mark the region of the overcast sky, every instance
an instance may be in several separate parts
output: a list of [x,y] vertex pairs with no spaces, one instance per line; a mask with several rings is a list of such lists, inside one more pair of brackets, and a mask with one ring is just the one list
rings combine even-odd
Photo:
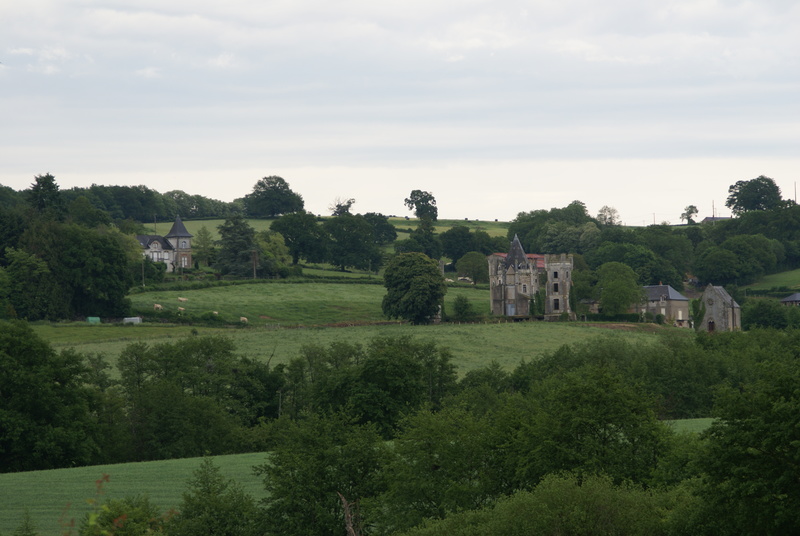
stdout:
[[315,213],[325,213],[336,198],[356,198],[355,211],[406,215],[403,199],[414,189],[430,190],[437,200],[441,217],[511,220],[521,211],[567,206],[573,200],[583,201],[593,216],[604,205],[616,206],[625,224],[678,223],[686,205],[697,205],[700,217],[730,214],[724,205],[730,184],[764,175],[774,178],[787,198],[793,199],[800,170],[800,3],[793,0],[543,0],[405,0],[401,2],[313,0],[0,0],[0,184],[27,189],[36,174],[52,172],[62,188],[100,184],[143,184],[162,192],[176,189],[228,201],[246,195],[261,176],[282,175]]

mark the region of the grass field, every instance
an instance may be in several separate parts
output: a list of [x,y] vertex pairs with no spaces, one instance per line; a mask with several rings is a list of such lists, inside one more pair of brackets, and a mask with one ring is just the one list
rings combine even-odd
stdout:
[[[85,514],[91,510],[89,500],[117,499],[134,495],[148,495],[153,503],[164,511],[177,507],[186,488],[186,483],[200,464],[201,458],[184,459],[75,468],[18,473],[0,474],[0,534],[10,535],[19,524],[27,508],[40,534],[49,536],[63,533],[59,519],[63,517],[63,523],[74,519],[78,528]],[[252,467],[265,462],[267,454],[262,453],[246,454],[214,457],[214,463],[219,466],[224,477],[237,481],[246,492],[258,499],[264,496],[263,485],[260,478],[252,474]],[[103,494],[98,496],[95,482],[107,473],[111,478],[103,487]]]
[[767,275],[757,282],[751,285],[747,285],[745,288],[760,289],[767,290],[778,287],[785,287],[796,290],[800,288],[800,269],[788,271]]
[[487,365],[494,359],[506,370],[511,370],[523,360],[535,359],[544,353],[552,352],[564,344],[585,342],[600,336],[614,336],[645,343],[654,340],[658,332],[671,331],[689,336],[688,330],[679,331],[675,328],[659,328],[652,325],[629,325],[631,331],[611,331],[601,324],[525,322],[517,323],[414,326],[396,323],[385,325],[358,325],[351,327],[270,328],[252,325],[242,329],[226,329],[178,326],[174,327],[145,325],[123,327],[119,326],[55,325],[36,324],[33,329],[57,348],[72,348],[83,353],[103,353],[110,364],[115,365],[119,353],[134,340],[148,343],[171,342],[190,335],[193,328],[199,335],[222,334],[232,337],[239,354],[262,360],[271,359],[271,365],[286,363],[298,354],[302,346],[310,344],[327,345],[337,341],[366,343],[375,337],[392,336],[410,336],[420,340],[431,341],[450,349],[460,375]]
[[[473,231],[480,230],[487,232],[491,236],[507,236],[509,222],[500,222],[469,220],[438,220],[435,225],[435,232],[441,233],[455,226],[466,226]],[[212,219],[210,220],[184,220],[183,223],[191,234],[196,235],[198,230],[204,226],[208,229],[214,239],[219,239],[218,227],[224,223],[225,219]],[[416,218],[392,217],[388,221],[398,229],[415,229],[419,223]],[[173,221],[158,222],[156,226],[145,224],[146,229],[153,234],[166,234],[172,226]],[[269,229],[273,219],[247,219],[248,224],[257,232]]]
[[[240,285],[184,291],[163,291],[131,295],[133,313],[146,316],[153,313],[153,304],[157,303],[175,312],[179,306],[185,308],[187,314],[203,314],[218,310],[220,318],[235,323],[241,316],[247,317],[251,324],[268,325],[310,325],[345,324],[386,321],[381,309],[381,302],[387,290],[380,284],[299,283],[274,282],[249,285]],[[445,300],[445,308],[449,307],[458,295],[465,295],[470,301],[477,313],[489,313],[489,290],[480,290],[467,286],[454,286],[449,288]],[[187,302],[178,302],[179,297],[189,298]]]

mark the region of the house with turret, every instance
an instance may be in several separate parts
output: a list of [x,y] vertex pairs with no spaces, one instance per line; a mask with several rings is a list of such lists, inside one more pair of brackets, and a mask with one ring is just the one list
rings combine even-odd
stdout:
[[537,310],[548,320],[558,320],[566,313],[570,318],[575,317],[569,302],[573,264],[573,255],[561,254],[526,254],[518,237],[514,236],[508,253],[495,253],[488,256],[490,287],[491,313],[498,316],[517,317],[531,316]]
[[191,240],[193,236],[188,231],[178,215],[169,232],[165,235],[135,235],[143,250],[143,255],[155,262],[161,262],[166,264],[168,272],[174,272],[181,268],[192,268],[192,251]]

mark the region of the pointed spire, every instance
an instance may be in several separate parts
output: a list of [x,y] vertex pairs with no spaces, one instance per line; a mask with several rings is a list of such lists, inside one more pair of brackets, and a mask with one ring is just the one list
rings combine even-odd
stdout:
[[165,238],[169,238],[173,237],[180,238],[188,237],[189,238],[194,237],[188,231],[181,220],[180,216],[178,215],[171,229],[167,235],[165,235]]
[[518,266],[523,264],[527,264],[528,260],[518,236],[515,234],[514,238],[512,241],[510,249],[505,261],[506,269],[510,266]]

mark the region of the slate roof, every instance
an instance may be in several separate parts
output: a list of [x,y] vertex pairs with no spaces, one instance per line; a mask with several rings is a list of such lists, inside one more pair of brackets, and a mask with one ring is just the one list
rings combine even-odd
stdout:
[[167,235],[165,235],[166,238],[170,238],[174,237],[179,238],[189,238],[194,237],[188,231],[182,222],[180,216],[176,216],[176,219],[171,229]]
[[735,301],[729,293],[721,286],[716,286],[709,284],[704,294],[708,291],[708,287],[711,287],[717,294],[725,303],[730,304],[735,308],[740,308],[739,304]]
[[684,296],[676,290],[670,285],[650,285],[648,286],[644,286],[643,288],[647,296],[648,301],[659,301],[662,296],[666,296],[666,299],[672,301],[689,301],[687,297]]
[[153,242],[158,242],[161,248],[165,250],[170,250],[174,249],[173,245],[165,238],[159,235],[136,235],[137,240],[144,249],[149,249]]
[[800,293],[795,293],[781,300],[782,303],[785,303],[800,302]]

